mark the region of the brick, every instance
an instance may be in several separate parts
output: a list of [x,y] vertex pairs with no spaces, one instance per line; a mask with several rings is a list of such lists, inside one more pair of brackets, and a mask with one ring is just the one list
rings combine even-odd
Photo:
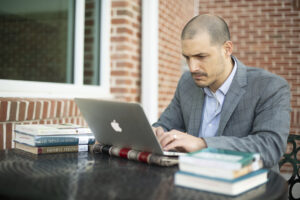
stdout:
[[72,116],[75,114],[73,112],[74,108],[74,104],[75,104],[74,100],[71,100],[69,106],[69,112],[68,116]]
[[17,120],[18,102],[16,101],[12,101],[11,104],[10,108],[9,121],[15,121]]
[[30,101],[28,107],[27,115],[27,119],[24,120],[33,120],[34,118],[34,110],[35,102],[34,101]]
[[62,101],[57,101],[56,113],[56,117],[59,117],[57,118],[61,117],[62,113]]
[[126,45],[117,45],[116,47],[116,51],[132,51],[135,49],[133,47],[128,44]]
[[0,122],[5,122],[7,118],[8,103],[7,101],[1,101],[0,114]]
[[47,101],[44,101],[43,105],[42,118],[43,119],[47,119],[48,117],[48,109],[50,105],[51,104]]
[[113,8],[118,7],[126,7],[130,4],[126,1],[112,1],[111,5]]
[[117,62],[116,66],[124,69],[125,68],[130,68],[130,69],[134,67],[135,66],[131,63],[127,62]]
[[12,147],[12,123],[7,123],[6,126],[6,149],[11,149]]
[[126,79],[124,80],[116,80],[116,84],[119,85],[124,85],[122,84],[127,85],[131,85],[133,81],[131,80]]
[[130,24],[130,21],[126,19],[120,18],[115,18],[117,19],[112,19],[111,22],[113,25],[117,25],[120,24],[118,25]]
[[66,117],[68,116],[69,100],[65,100],[63,101],[64,103],[63,116]]
[[128,74],[128,71],[120,70],[111,70],[111,75],[114,76],[128,76],[129,72]]
[[114,93],[127,93],[129,90],[126,88],[111,88],[111,92]]
[[26,112],[27,102],[21,101],[19,107],[19,121],[24,121],[25,119],[26,114],[27,110]]
[[112,42],[128,42],[130,39],[126,36],[112,36],[111,39]]
[[42,114],[41,116],[42,110],[42,102],[40,101],[36,101],[35,104],[35,112],[34,119],[41,119],[41,118]]
[[132,18],[133,17],[133,13],[128,10],[117,10],[117,15],[120,16],[127,16]]
[[56,105],[56,100],[51,100],[49,106],[50,106],[49,117],[51,119],[55,117],[56,111],[55,113]]

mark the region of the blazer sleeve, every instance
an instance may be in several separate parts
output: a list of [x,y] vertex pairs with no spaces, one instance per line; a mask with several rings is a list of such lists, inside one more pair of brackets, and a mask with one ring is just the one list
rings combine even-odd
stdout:
[[179,81],[174,95],[172,100],[171,101],[171,102],[161,115],[158,121],[151,126],[156,127],[161,126],[165,131],[169,131],[173,129],[175,129],[181,131],[185,131],[185,127],[183,118],[181,106],[180,101],[180,90],[182,84],[183,84],[185,77],[184,79],[185,74],[184,74]]
[[[254,111],[255,112],[253,126],[248,136],[244,137],[230,136],[220,136],[207,138],[203,138],[209,148],[210,147],[228,149],[249,152],[256,152],[260,153],[265,167],[270,168],[277,165],[281,156],[283,155],[286,149],[287,139],[289,134],[290,120],[290,91],[288,83],[283,78],[274,78],[269,80],[262,92],[261,96]],[[234,135],[239,133],[231,133]]]

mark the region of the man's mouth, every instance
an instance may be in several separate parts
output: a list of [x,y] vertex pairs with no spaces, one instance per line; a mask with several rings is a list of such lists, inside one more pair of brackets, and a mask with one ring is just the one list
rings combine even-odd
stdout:
[[202,72],[198,72],[196,73],[192,73],[192,77],[196,80],[200,80],[204,78],[205,77],[207,77],[207,73]]

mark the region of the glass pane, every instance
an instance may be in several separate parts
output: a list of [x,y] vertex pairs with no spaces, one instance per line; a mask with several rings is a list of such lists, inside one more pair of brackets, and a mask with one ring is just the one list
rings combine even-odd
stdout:
[[72,60],[73,50],[74,11],[74,0],[0,0],[0,79],[39,81],[48,82],[69,83],[73,83],[73,64]]
[[89,85],[99,85],[100,80],[99,68],[100,52],[99,47],[100,49],[100,1],[98,0],[86,0],[85,11],[85,37],[84,50],[85,48],[84,55],[84,84]]

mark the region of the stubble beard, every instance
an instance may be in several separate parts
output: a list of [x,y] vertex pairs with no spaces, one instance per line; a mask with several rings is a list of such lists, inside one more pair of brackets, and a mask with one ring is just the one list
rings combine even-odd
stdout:
[[195,84],[199,87],[203,88],[208,86],[209,84],[210,83],[206,83],[205,80],[202,79],[206,79],[208,78],[208,74],[204,72],[191,72],[191,75],[194,80]]

